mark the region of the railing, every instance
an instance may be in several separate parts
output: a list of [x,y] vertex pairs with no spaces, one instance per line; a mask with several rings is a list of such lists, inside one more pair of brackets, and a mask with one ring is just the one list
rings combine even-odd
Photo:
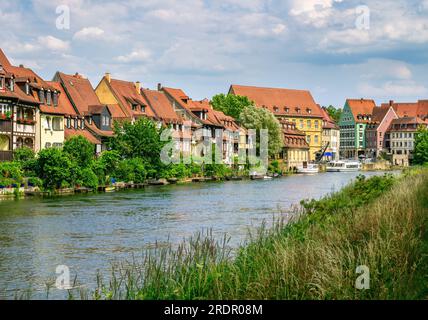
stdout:
[[13,159],[13,155],[12,151],[0,151],[0,161],[12,161]]
[[0,132],[11,132],[12,130],[12,121],[8,120],[0,120]]

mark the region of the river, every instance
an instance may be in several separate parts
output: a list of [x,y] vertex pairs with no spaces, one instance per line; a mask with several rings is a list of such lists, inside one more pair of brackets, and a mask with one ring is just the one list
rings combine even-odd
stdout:
[[[270,222],[276,216],[283,214],[294,204],[298,204],[300,200],[312,198],[318,199],[331,192],[340,190],[360,173],[326,173],[315,175],[296,175],[268,181],[245,181],[180,185],[159,187],[149,187],[144,190],[127,191],[105,194],[94,194],[20,200],[0,201],[0,299],[9,299],[14,297],[14,292],[18,289],[34,288],[36,298],[43,298],[46,279],[56,279],[56,266],[65,265],[69,267],[72,278],[77,274],[79,282],[90,288],[95,282],[97,269],[109,275],[111,263],[141,256],[143,251],[153,245],[156,241],[177,243],[203,230],[212,229],[214,234],[219,237],[226,233],[231,236],[231,245],[236,246],[245,240],[250,230],[260,225],[264,221]],[[384,172],[365,172],[365,176],[380,175]]]

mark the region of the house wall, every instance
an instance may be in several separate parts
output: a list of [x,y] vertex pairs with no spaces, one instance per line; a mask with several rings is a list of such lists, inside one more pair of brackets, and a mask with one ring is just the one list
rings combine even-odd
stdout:
[[397,114],[395,112],[392,107],[391,107],[380,124],[377,129],[377,139],[376,143],[377,151],[377,156],[386,148],[385,143],[385,136],[393,120],[398,118]]
[[119,103],[111,91],[105,79],[103,79],[95,90],[95,92],[97,95],[99,99],[102,104],[117,104]]
[[286,119],[288,122],[292,122],[296,124],[296,128],[301,131],[305,133],[307,141],[310,147],[309,152],[309,160],[313,162],[316,158],[316,153],[322,149],[322,124],[323,126],[322,118],[302,117],[278,117],[282,119]]
[[[40,129],[40,149],[45,149],[51,147],[61,147],[64,143],[65,139],[64,132],[64,117],[59,115],[40,114],[40,126],[38,126]],[[53,121],[60,121],[60,130],[54,130],[53,128]]]
[[331,153],[334,155],[330,158],[326,159],[327,160],[339,160],[340,154],[339,156],[340,144],[340,130],[334,129],[325,129],[324,128],[322,137],[323,137],[322,145],[325,146],[328,142],[329,146],[326,151],[326,152]]
[[339,121],[340,133],[340,157],[345,158],[350,158],[354,157],[356,145],[355,146],[356,136],[356,125],[354,117],[348,103],[345,103],[344,108]]

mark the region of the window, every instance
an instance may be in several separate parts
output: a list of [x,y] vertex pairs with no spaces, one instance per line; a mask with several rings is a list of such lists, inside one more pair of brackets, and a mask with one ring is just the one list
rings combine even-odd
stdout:
[[45,129],[50,130],[51,128],[51,117],[46,117],[45,122]]
[[56,91],[53,95],[53,104],[56,108],[58,105],[58,94]]
[[315,128],[318,129],[319,127],[319,121],[317,120],[315,120]]
[[45,102],[45,95],[43,90],[40,90],[39,93],[39,99],[42,104],[46,103]]
[[50,106],[52,101],[51,102],[52,98],[51,93],[49,90],[46,94],[46,104]]
[[78,129],[78,120],[76,117],[74,120],[74,128],[77,129]]
[[4,77],[0,77],[0,89],[4,89],[5,87],[5,78]]
[[307,120],[307,128],[311,128],[311,120]]
[[85,123],[83,119],[81,119],[80,122],[80,127],[83,131],[85,128]]
[[30,89],[28,81],[25,85],[25,91],[28,96],[30,93]]
[[306,138],[308,144],[312,143],[311,142],[311,137],[309,134]]
[[314,143],[317,144],[319,143],[319,139],[318,135],[315,135],[314,139]]
[[304,125],[304,120],[300,120],[300,128],[303,129]]
[[62,131],[62,119],[58,117],[56,117],[52,119],[52,127],[54,131]]
[[66,120],[67,129],[68,127],[70,130],[71,126],[71,120],[72,119],[68,118]]
[[102,126],[110,126],[110,118],[107,116],[102,116]]

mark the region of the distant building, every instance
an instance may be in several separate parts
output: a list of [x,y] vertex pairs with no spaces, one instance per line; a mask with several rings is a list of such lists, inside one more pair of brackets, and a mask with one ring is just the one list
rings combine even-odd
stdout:
[[343,111],[339,122],[340,132],[340,154],[341,158],[350,159],[357,159],[361,156],[365,156],[366,150],[366,128],[368,124],[372,122],[372,116],[373,110],[376,106],[374,100],[358,99],[348,99],[345,103]]
[[231,94],[248,97],[257,107],[266,109],[270,111],[279,119],[283,119],[294,124],[297,129],[305,133],[306,139],[310,149],[309,154],[310,161],[315,160],[317,155],[322,149],[322,135],[323,115],[320,107],[315,102],[310,92],[306,90],[297,90],[277,88],[268,88],[236,85],[232,85],[228,93]]
[[382,105],[381,107],[377,107],[373,108],[372,117],[371,121],[367,124],[366,129],[366,156],[370,158],[376,159],[383,153],[389,153],[390,147],[390,139],[389,135],[388,130],[393,120],[399,118],[395,111],[392,105]]
[[415,144],[415,136],[417,131],[420,126],[428,127],[428,120],[424,120],[419,117],[406,117],[402,118],[396,119],[393,120],[389,129],[390,137],[391,149],[392,157],[392,161],[394,165],[405,166],[409,166],[409,165],[413,159],[413,156]]
[[309,152],[310,148],[307,142],[305,133],[297,130],[295,124],[286,120],[282,120],[280,121],[282,128],[284,142],[284,146],[281,157],[287,170],[297,170],[297,168],[302,166],[310,161],[310,157]]
[[321,108],[323,116],[323,122],[322,145],[327,148],[322,159],[326,161],[339,160],[340,156],[340,129],[338,125],[332,120],[327,111],[326,108]]

